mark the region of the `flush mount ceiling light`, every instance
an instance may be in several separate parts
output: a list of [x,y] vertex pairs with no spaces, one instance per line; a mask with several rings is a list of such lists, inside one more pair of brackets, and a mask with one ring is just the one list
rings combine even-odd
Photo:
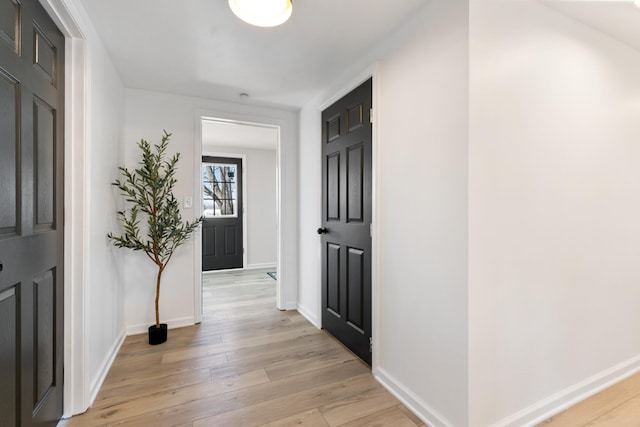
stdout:
[[292,0],[228,0],[229,5],[234,14],[244,21],[252,25],[263,27],[273,27],[281,24],[288,20],[292,12]]

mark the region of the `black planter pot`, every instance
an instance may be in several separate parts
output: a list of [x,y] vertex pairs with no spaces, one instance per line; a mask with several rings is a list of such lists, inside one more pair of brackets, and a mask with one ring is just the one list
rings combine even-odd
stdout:
[[150,345],[157,345],[166,342],[167,338],[167,324],[161,323],[159,328],[156,327],[156,325],[153,325],[148,328],[148,336]]

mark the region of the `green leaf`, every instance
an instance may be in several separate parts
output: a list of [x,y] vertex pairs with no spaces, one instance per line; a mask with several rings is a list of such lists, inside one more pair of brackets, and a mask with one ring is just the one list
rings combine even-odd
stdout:
[[[137,143],[141,153],[137,168],[130,170],[125,167],[118,167],[122,177],[111,184],[118,188],[129,208],[117,213],[124,232],[120,237],[109,232],[108,237],[115,246],[144,251],[147,255],[159,268],[164,269],[177,248],[182,245],[197,228],[203,219],[199,218],[191,222],[182,220],[178,202],[173,193],[173,189],[176,183],[175,175],[180,157],[179,152],[166,159],[171,133],[164,131],[160,144],[151,145],[148,141],[142,139]],[[139,215],[143,216],[142,221],[147,225],[143,236]]]

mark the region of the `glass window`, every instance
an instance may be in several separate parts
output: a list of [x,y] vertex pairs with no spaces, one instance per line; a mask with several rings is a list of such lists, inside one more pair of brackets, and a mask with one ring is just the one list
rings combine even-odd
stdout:
[[237,217],[237,188],[236,165],[232,164],[205,163],[202,167],[203,197],[203,215],[208,218],[217,217]]

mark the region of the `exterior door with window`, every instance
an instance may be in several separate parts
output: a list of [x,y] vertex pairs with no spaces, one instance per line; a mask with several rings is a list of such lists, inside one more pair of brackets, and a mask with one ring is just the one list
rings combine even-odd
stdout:
[[242,215],[243,211],[242,200],[242,160],[238,158],[233,158],[202,156],[202,186],[203,214],[204,218],[202,230],[202,270],[206,271],[243,268],[243,226]]
[[64,61],[65,39],[37,0],[0,0],[0,426],[55,426],[62,414],[63,394],[63,233]]

